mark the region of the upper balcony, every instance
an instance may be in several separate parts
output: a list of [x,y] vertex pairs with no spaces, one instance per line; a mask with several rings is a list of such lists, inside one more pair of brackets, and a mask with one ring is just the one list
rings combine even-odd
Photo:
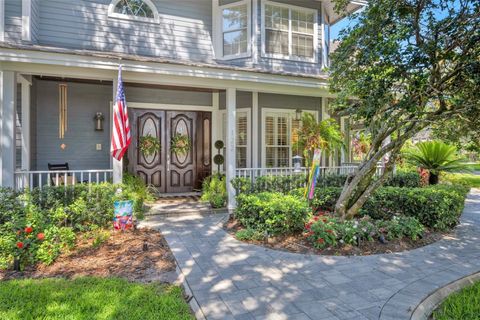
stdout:
[[[315,76],[320,75],[328,63],[330,26],[341,18],[334,10],[331,1],[309,0],[179,0],[173,1],[159,0],[5,0],[4,41],[11,46],[30,46],[47,48],[51,50],[69,50],[76,53],[100,52],[108,55],[149,57],[174,62],[197,63],[220,66],[224,65],[268,72],[296,74]],[[364,5],[363,1],[354,1],[347,10],[351,13]]]

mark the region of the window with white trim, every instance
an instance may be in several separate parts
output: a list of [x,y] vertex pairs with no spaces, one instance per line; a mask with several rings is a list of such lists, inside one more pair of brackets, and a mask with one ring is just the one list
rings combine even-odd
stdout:
[[156,21],[158,18],[158,12],[155,6],[151,0],[113,0],[109,7],[109,16],[113,17],[122,18],[133,20],[148,21]]
[[[250,167],[251,163],[250,158],[250,137],[251,113],[250,109],[237,109],[236,118],[236,168],[246,168]],[[223,141],[226,141],[226,126],[227,120],[225,110],[222,113],[222,135]]]
[[[298,131],[301,125],[301,120],[297,120],[296,117],[295,110],[283,110],[265,109],[262,111],[263,119],[262,123],[263,131],[263,144],[262,149],[263,159],[263,166],[268,168],[291,167],[293,155],[299,153],[300,157],[303,153],[299,150],[293,150],[298,141]],[[317,116],[316,111],[301,111],[313,113]]]
[[215,15],[218,16],[216,37],[216,49],[218,58],[231,59],[250,56],[251,26],[251,6],[250,1],[244,0],[217,7],[219,12]]
[[262,51],[263,55],[267,57],[314,62],[317,60],[317,46],[318,42],[317,21],[317,10],[288,5],[280,4],[264,0],[262,14],[262,30],[263,36]]

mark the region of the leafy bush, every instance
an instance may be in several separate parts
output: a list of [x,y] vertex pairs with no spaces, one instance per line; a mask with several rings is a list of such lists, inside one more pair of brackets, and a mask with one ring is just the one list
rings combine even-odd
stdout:
[[236,217],[245,227],[257,230],[261,232],[267,231],[270,235],[287,234],[302,230],[304,224],[308,217],[310,210],[307,202],[294,196],[275,193],[264,192],[256,194],[240,194],[237,198],[237,208],[235,212]]
[[339,187],[329,187],[327,188],[316,188],[314,193],[314,197],[311,202],[311,207],[316,211],[320,210],[325,211],[334,211],[335,205],[343,189]]
[[400,187],[413,188],[418,188],[422,186],[421,183],[421,178],[419,173],[414,171],[408,171],[404,172],[400,171],[395,174],[388,177],[386,181],[384,182],[384,186]]
[[326,174],[328,175],[318,177],[317,186],[326,188],[331,187],[342,187],[344,186],[347,179],[348,175],[342,174]]
[[0,268],[4,269],[10,267],[15,258],[23,267],[40,261],[50,265],[64,249],[73,248],[77,232],[82,232],[110,226],[113,216],[113,201],[118,200],[133,200],[136,215],[143,213],[144,201],[151,198],[150,193],[140,180],[127,176],[126,183],[119,185],[113,185],[108,183],[96,184],[79,184],[67,187],[46,187],[20,193],[7,189],[0,189],[0,258]]
[[406,216],[416,217],[424,226],[442,231],[453,227],[457,224],[464,207],[464,201],[469,189],[462,186],[456,186],[438,185],[425,188],[410,188],[412,189],[387,187],[378,189],[369,199],[365,204],[361,212],[370,216],[375,219],[381,219],[390,220],[395,216],[405,215]]
[[305,186],[306,178],[305,174],[295,174],[297,175],[281,176],[262,176],[255,179],[253,184],[251,178],[240,177],[233,179],[232,184],[238,194],[268,192],[273,192],[288,193],[291,191]]
[[263,239],[264,237],[264,235],[260,232],[256,230],[249,228],[247,229],[245,229],[237,231],[235,235],[238,240],[247,241],[251,240],[255,240],[258,241]]
[[215,174],[207,178],[203,181],[202,188],[202,195],[201,200],[209,203],[214,208],[221,208],[225,206],[227,201],[227,196],[228,198],[226,187],[226,181],[225,176],[219,174]]
[[389,240],[400,239],[406,237],[416,240],[424,233],[425,228],[415,217],[396,217],[389,221],[379,220],[373,220],[368,217],[354,220],[341,221],[336,218],[328,216],[315,216],[305,225],[304,236],[315,248],[323,249],[329,247],[334,247],[338,245],[357,245],[361,241],[373,241],[383,235]]

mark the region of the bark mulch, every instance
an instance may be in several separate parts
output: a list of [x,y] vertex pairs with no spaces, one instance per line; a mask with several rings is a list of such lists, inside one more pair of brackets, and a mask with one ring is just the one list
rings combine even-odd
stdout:
[[[176,279],[175,270],[175,260],[165,240],[160,232],[147,229],[139,229],[124,232],[112,231],[110,237],[103,243],[97,247],[93,247],[93,239],[89,239],[85,235],[77,237],[77,243],[74,250],[63,254],[50,266],[40,264],[35,267],[31,267],[22,272],[4,271],[0,272],[0,280],[20,278],[50,278],[54,277],[71,278],[86,276],[103,277],[119,277],[138,282],[150,282],[154,281],[167,282],[172,282]],[[148,250],[144,251],[145,244]]]
[[[269,241],[243,241],[245,242],[262,246],[277,250],[281,250],[296,253],[309,254],[343,256],[360,256],[390,253],[406,251],[425,246],[441,239],[447,234],[426,231],[423,237],[414,241],[408,238],[393,240],[384,244],[377,240],[370,242],[366,241],[362,242],[357,246],[348,245],[324,249],[320,250],[315,248],[305,239],[301,233],[287,236],[281,236],[267,239]],[[235,233],[243,228],[237,220],[231,219],[224,224],[224,229],[233,236],[235,237]]]

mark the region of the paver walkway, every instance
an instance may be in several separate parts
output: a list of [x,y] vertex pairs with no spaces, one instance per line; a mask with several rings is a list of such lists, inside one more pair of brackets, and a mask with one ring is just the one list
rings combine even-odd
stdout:
[[428,246],[407,252],[360,257],[339,257],[306,255],[277,251],[243,243],[238,241],[222,230],[222,222],[226,215],[151,217],[142,225],[160,229],[164,234],[206,319],[409,319],[412,311],[429,293],[459,278],[480,271],[480,189],[469,194],[461,225],[457,229],[455,235]]

